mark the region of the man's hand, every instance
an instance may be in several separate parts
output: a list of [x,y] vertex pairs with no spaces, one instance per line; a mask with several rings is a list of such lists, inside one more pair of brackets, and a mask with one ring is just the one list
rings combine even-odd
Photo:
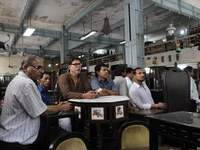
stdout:
[[159,102],[157,105],[157,107],[162,109],[166,109],[167,105],[166,107],[166,103]]
[[100,97],[99,96],[99,94],[97,92],[93,91],[90,91],[82,95],[82,98],[91,99]]
[[63,101],[65,102],[61,102],[60,108],[61,106],[61,111],[70,111],[68,110],[72,109],[72,103],[71,103],[67,101]]
[[138,111],[139,109],[135,107],[131,106],[129,109],[132,111]]

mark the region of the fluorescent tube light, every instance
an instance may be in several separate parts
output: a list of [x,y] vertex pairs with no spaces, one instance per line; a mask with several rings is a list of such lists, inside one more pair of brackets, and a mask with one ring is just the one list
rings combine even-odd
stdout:
[[98,32],[97,30],[91,30],[91,31],[84,35],[79,38],[81,40],[83,40],[94,34]]
[[120,41],[119,44],[124,44],[125,43],[125,39],[124,41]]
[[35,30],[34,28],[27,28],[23,35],[24,36],[31,36]]

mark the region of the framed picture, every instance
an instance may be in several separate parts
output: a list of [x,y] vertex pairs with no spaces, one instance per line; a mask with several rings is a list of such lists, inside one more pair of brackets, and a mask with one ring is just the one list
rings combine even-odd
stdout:
[[81,107],[79,106],[74,106],[74,111],[79,113],[78,118],[81,119]]
[[104,120],[104,108],[102,107],[91,107],[91,120]]
[[124,110],[123,105],[119,105],[121,106],[116,106],[115,109],[116,114],[116,118],[123,118],[124,116]]

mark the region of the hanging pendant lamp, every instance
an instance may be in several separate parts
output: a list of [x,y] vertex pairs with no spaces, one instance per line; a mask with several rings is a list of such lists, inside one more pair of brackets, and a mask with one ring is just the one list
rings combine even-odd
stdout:
[[104,20],[104,25],[101,31],[106,35],[107,35],[112,32],[111,25],[110,27],[109,19],[106,17]]

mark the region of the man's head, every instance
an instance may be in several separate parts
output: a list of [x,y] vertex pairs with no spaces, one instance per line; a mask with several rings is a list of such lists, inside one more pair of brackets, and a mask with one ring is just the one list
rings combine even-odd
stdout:
[[78,75],[81,71],[82,63],[81,65],[80,59],[76,56],[71,56],[68,61],[68,67],[70,71],[71,74]]
[[108,66],[107,65],[103,63],[100,63],[96,65],[95,68],[95,76],[101,78],[108,78]]
[[189,72],[190,76],[193,77],[194,73],[193,75],[193,68],[194,67],[188,66],[184,68],[184,71]]
[[115,76],[120,76],[125,77],[126,75],[126,67],[121,65],[120,65],[116,67],[114,71]]
[[34,80],[40,79],[41,76],[44,71],[42,59],[40,56],[33,54],[26,54],[28,55],[24,56],[23,61],[22,61],[20,70],[21,70],[26,74],[33,80],[36,81]]
[[48,88],[50,84],[50,80],[51,76],[50,72],[45,71],[42,75],[40,81],[39,79],[40,83],[40,86],[44,89]]
[[131,68],[127,68],[126,71],[126,75],[131,81],[133,78],[133,69]]
[[137,83],[140,82],[140,83],[144,81],[145,79],[145,72],[139,67],[138,67],[134,69],[133,72],[134,81]]

